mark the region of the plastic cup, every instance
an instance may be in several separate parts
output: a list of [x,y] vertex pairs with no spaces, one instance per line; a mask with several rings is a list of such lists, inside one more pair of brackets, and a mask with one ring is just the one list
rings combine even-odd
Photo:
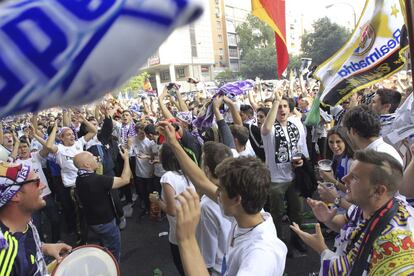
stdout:
[[332,171],[332,161],[328,159],[325,159],[318,161],[318,166],[320,170],[327,172]]

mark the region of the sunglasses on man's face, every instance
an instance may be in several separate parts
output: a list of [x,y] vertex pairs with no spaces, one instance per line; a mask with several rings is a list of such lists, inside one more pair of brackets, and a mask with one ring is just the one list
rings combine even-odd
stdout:
[[40,178],[35,178],[37,179],[32,179],[17,183],[16,184],[16,185],[23,186],[23,185],[33,183],[38,187],[40,186]]

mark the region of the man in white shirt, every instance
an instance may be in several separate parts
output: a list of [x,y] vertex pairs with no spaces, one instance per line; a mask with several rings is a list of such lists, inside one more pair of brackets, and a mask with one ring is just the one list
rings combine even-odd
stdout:
[[155,143],[147,138],[144,129],[146,125],[140,124],[136,124],[135,128],[137,135],[133,143],[132,148],[133,151],[136,156],[135,171],[135,176],[134,180],[136,189],[139,194],[141,200],[144,204],[144,209],[141,214],[141,216],[149,213],[150,204],[149,201],[149,194],[154,191],[153,182],[154,165],[149,161],[153,159],[152,156],[152,148]]
[[12,153],[12,156],[14,156],[14,152],[18,152],[17,159],[16,157],[15,163],[20,164],[24,164],[30,166],[34,172],[38,175],[41,181],[46,187],[42,190],[42,197],[46,204],[43,208],[33,213],[33,221],[35,225],[39,232],[41,238],[43,241],[43,231],[41,222],[41,218],[42,212],[50,222],[51,230],[51,238],[53,243],[60,241],[60,234],[59,219],[57,211],[57,207],[54,200],[50,195],[51,191],[49,187],[47,179],[43,171],[42,166],[46,159],[48,153],[46,149],[40,147],[40,151],[31,152],[29,142],[23,137],[15,141],[15,148]]
[[[226,251],[228,238],[231,228],[231,218],[224,215],[218,204],[207,196],[203,195],[200,202],[201,214],[199,223],[196,234],[199,247],[209,272],[213,275],[219,275],[221,271],[223,258]],[[225,159],[232,156],[232,152],[230,148],[221,143],[208,141],[203,145],[202,160],[202,167],[209,180],[218,186],[219,182],[217,175],[215,173],[215,168]]]
[[363,150],[364,149],[372,149],[376,151],[383,152],[388,154],[395,158],[403,166],[403,161],[401,157],[394,147],[386,143],[380,135],[381,125],[378,116],[374,112],[374,111],[367,106],[362,105],[351,108],[345,115],[343,121],[343,125],[347,128],[349,137],[354,146],[357,149]]
[[[64,186],[61,197],[63,210],[69,219],[68,224],[72,224],[75,222],[77,236],[79,244],[84,243],[86,238],[86,225],[81,225],[81,217],[80,210],[75,197],[75,185],[78,171],[73,162],[73,158],[80,152],[84,151],[84,147],[88,141],[92,139],[97,134],[97,129],[88,121],[82,115],[78,115],[79,122],[84,123],[87,128],[88,133],[77,140],[75,140],[75,136],[73,130],[68,127],[63,127],[58,134],[62,144],[55,145],[55,142],[58,123],[55,123],[51,133],[50,134],[47,141],[47,150],[54,155],[56,159],[56,163],[60,166],[62,181]],[[84,231],[81,231],[81,227],[85,227]]]
[[248,156],[255,157],[256,155],[252,147],[247,147],[247,144],[249,140],[249,133],[248,129],[244,126],[236,125],[231,125],[230,128],[231,132],[233,136],[234,143],[239,156],[243,156],[248,157]]
[[[278,233],[282,233],[282,221],[284,206],[284,198],[287,198],[287,215],[291,221],[301,224],[302,220],[301,214],[302,208],[302,202],[294,186],[294,168],[304,165],[301,158],[294,159],[295,156],[302,156],[309,157],[305,135],[302,135],[303,131],[303,125],[297,120],[289,120],[290,111],[288,99],[282,97],[282,91],[275,91],[275,97],[274,102],[262,126],[261,132],[266,159],[266,163],[271,175],[271,182],[269,196],[270,213],[274,219]],[[296,235],[291,235],[290,244],[303,253],[306,249]],[[293,251],[289,251],[289,256],[293,256]]]
[[398,91],[390,89],[378,89],[375,94],[371,101],[370,106],[375,113],[380,116],[381,130],[380,134],[383,138],[390,133],[393,129],[392,124],[395,118],[395,112],[399,105],[402,97]]
[[[262,211],[267,197],[270,180],[269,172],[263,163],[258,159],[250,157],[228,158],[221,162],[215,171],[219,181],[217,186],[209,180],[205,174],[187,155],[176,139],[174,126],[166,122],[161,122],[160,130],[172,148],[184,172],[200,192],[207,195],[210,199],[217,201],[224,214],[231,217],[232,224],[223,261],[221,275],[283,275],[286,257],[287,248],[277,236],[271,215]],[[181,195],[177,197],[181,204],[177,206],[177,240],[184,269],[187,275],[209,275],[198,247],[195,234],[200,212],[198,195],[192,191],[186,191]],[[183,217],[183,211],[197,214],[188,220]]]

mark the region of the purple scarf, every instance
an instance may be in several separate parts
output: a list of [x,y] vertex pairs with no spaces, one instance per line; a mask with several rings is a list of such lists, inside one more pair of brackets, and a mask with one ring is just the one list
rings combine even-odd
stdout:
[[[218,92],[213,96],[213,99],[218,96],[224,95],[232,99],[233,99],[240,95],[246,95],[247,91],[253,89],[255,82],[252,80],[245,80],[243,81],[238,81],[226,84],[219,88]],[[199,129],[206,129],[211,128],[214,118],[214,114],[212,108],[212,101],[207,106],[203,107],[197,118],[193,121],[193,125]]]

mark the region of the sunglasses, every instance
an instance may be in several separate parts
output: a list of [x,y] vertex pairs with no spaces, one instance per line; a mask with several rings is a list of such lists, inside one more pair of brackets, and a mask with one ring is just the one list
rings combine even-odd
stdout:
[[37,184],[36,185],[38,188],[40,185],[40,178],[35,178],[37,179],[32,179],[21,182],[16,183],[15,185],[23,186],[23,185],[31,183]]

